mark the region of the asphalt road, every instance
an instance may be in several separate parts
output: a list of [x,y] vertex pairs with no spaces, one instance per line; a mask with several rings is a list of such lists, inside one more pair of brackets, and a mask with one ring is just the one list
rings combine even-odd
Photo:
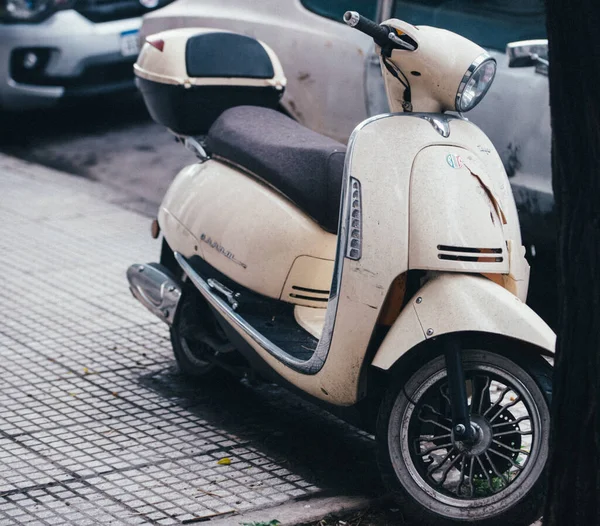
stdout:
[[177,143],[168,131],[151,120],[140,97],[133,93],[49,110],[17,114],[5,114],[0,117],[0,151],[33,162],[48,166],[103,183],[126,192],[138,199],[137,207],[149,215],[154,214],[169,184],[180,169],[194,160],[193,154]]

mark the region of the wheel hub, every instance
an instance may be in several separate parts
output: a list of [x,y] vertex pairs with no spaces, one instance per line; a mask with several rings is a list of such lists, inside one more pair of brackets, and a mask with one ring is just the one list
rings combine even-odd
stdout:
[[474,434],[473,439],[466,441],[456,440],[454,430],[452,433],[452,442],[455,448],[467,456],[477,456],[485,452],[491,445],[493,438],[493,434],[491,426],[485,417],[478,415],[471,415],[471,424]]

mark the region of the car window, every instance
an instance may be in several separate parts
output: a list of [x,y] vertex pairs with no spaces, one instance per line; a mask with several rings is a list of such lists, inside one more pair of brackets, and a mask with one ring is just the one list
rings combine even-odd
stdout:
[[307,9],[321,16],[332,19],[339,22],[343,22],[343,14],[349,10],[357,11],[362,15],[374,20],[376,16],[377,8],[377,0],[301,0],[302,5]]
[[428,25],[453,31],[475,42],[483,47],[504,50],[508,42],[531,39],[546,38],[544,0],[415,0],[411,1],[396,0],[393,16],[415,25]]

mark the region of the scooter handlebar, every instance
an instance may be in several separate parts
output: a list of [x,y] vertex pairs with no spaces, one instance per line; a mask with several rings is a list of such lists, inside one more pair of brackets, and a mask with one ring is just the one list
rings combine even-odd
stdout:
[[390,30],[388,27],[380,25],[354,11],[347,11],[344,15],[344,22],[348,25],[372,37],[376,44],[382,47],[388,43]]

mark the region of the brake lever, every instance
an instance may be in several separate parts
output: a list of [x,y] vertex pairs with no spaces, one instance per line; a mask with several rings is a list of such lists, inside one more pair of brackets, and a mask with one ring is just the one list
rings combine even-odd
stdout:
[[388,34],[388,38],[394,43],[399,46],[411,51],[415,51],[416,47],[409,43],[401,39],[400,39],[393,31]]

